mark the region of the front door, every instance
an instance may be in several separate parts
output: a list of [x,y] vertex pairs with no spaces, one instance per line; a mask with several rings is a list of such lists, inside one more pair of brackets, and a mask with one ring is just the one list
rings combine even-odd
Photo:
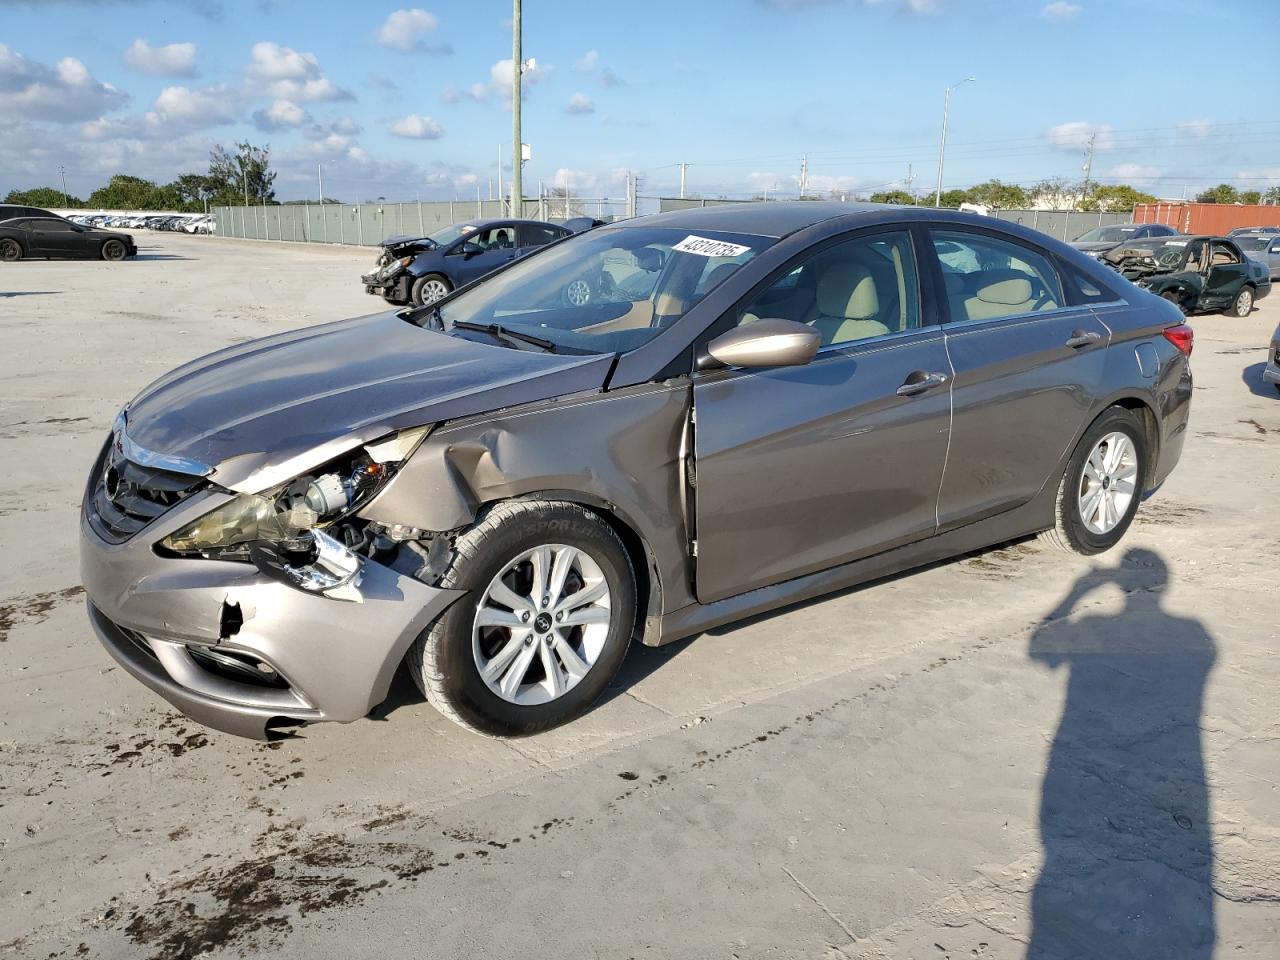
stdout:
[[931,231],[948,295],[950,320],[946,326],[947,349],[953,370],[951,446],[938,504],[940,532],[1008,510],[1032,499],[1053,476],[1055,469],[1093,403],[1102,380],[1105,350],[1111,334],[1087,306],[1066,306],[1062,283],[1050,258],[1031,246],[977,231],[952,229]]
[[42,256],[59,257],[67,257],[82,256],[86,254],[84,238],[74,225],[67,221],[41,218],[28,221],[33,250]]
[[785,267],[766,288],[737,308],[735,320],[742,325],[773,316],[811,324],[823,337],[819,355],[805,366],[759,369],[726,369],[696,374],[694,391],[696,594],[705,603],[854,560],[933,534],[938,490],[946,457],[950,416],[949,366],[935,308],[921,302],[913,240],[906,230],[858,235],[842,240]]
[[512,224],[489,227],[469,234],[451,255],[453,270],[459,287],[480,278],[516,257],[516,227]]

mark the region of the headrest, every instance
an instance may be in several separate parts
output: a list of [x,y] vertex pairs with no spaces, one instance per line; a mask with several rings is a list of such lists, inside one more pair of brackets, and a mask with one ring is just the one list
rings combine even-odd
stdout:
[[1024,278],[1000,280],[983,286],[976,291],[977,299],[989,303],[1005,305],[1016,305],[1025,303],[1032,299],[1032,289],[1030,281]]
[[876,317],[879,311],[879,300],[874,280],[868,270],[860,264],[845,261],[831,264],[817,281],[816,298],[819,315],[855,319],[867,319]]

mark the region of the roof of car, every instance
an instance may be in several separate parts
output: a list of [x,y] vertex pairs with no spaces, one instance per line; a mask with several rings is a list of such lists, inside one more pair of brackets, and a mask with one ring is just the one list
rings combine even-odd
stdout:
[[[900,209],[891,205],[861,202],[807,201],[775,201],[771,202],[730,202],[666,212],[644,218],[635,224],[650,227],[670,227],[693,230],[697,229],[773,237],[781,237],[826,220],[863,213],[888,214]],[[618,225],[627,226],[629,221],[623,221]]]

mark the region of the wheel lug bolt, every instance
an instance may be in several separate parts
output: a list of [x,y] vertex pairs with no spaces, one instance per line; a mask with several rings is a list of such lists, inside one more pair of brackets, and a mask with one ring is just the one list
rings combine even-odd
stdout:
[[552,635],[548,634],[545,638],[545,642],[548,647],[552,645],[553,641]]
[[526,646],[531,645],[534,641],[534,637],[530,636],[526,638],[525,643]]
[[558,612],[555,616],[556,621],[558,622],[563,620],[564,616],[563,612]]
[[531,619],[531,614],[527,611],[524,611],[521,616],[522,622],[527,622]]
[[544,596],[542,600],[542,607],[545,608],[549,606],[549,597]]

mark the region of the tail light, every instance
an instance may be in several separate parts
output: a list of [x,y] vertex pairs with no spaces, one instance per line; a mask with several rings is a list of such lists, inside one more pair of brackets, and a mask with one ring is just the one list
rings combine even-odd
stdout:
[[1163,330],[1163,336],[1188,358],[1192,352],[1194,344],[1194,330],[1190,325],[1184,323]]

